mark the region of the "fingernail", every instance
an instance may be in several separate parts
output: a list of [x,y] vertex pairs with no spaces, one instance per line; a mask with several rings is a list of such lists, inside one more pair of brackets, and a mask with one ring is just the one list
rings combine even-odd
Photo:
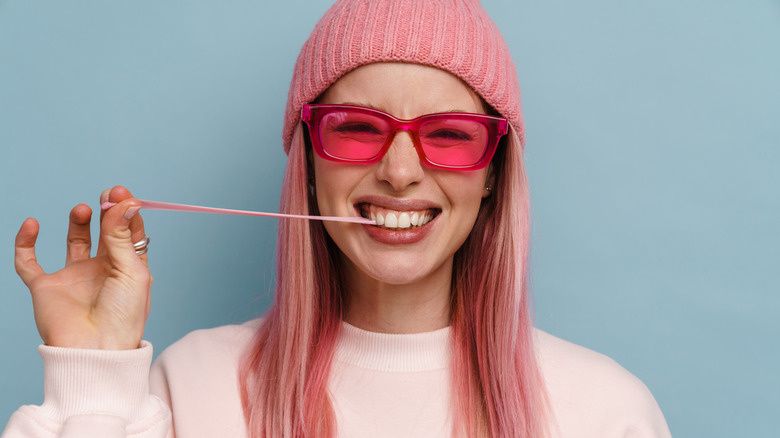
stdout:
[[141,208],[141,207],[134,206],[127,209],[124,215],[125,219],[129,220],[136,215]]

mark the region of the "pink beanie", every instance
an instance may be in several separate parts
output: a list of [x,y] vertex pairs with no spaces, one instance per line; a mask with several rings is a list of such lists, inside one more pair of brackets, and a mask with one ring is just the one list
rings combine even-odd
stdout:
[[317,24],[299,54],[290,87],[284,123],[283,137],[285,152],[289,152],[295,127],[299,123],[302,106],[314,100],[343,75],[362,65],[377,62],[406,62],[433,66],[457,76],[472,88],[493,108],[508,119],[522,145],[524,141],[524,128],[521,111],[520,92],[516,72],[508,49],[497,28],[477,0],[338,0],[326,13]]

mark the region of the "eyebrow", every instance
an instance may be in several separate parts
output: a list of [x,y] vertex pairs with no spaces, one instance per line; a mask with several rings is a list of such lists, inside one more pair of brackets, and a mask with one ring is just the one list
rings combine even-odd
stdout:
[[[348,101],[341,104],[345,105],[351,105],[364,107],[369,108],[386,113],[391,114],[390,112],[372,105],[364,103],[356,102],[352,102]],[[426,113],[429,114],[454,113],[461,113],[474,114],[474,112],[464,110],[460,109],[451,109],[444,111],[438,111],[434,113]]]
[[341,104],[346,105],[351,105],[364,107],[374,109],[380,111],[386,112],[379,108],[369,104],[364,103],[347,101]]

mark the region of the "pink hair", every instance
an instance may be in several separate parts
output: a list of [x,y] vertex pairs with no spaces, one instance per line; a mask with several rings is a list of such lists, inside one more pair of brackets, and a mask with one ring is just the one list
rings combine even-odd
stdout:
[[456,408],[467,436],[519,437],[541,437],[547,435],[546,391],[536,361],[528,284],[529,273],[528,258],[530,238],[530,200],[522,153],[517,134],[512,130],[492,161],[497,175],[494,192],[483,204],[471,233],[455,256],[452,301],[452,324],[454,337],[453,380]]
[[[324,228],[316,221],[284,220],[279,222],[277,249],[277,281],[275,299],[258,331],[255,342],[244,360],[240,371],[242,403],[251,437],[326,437],[335,435],[333,415],[327,396],[327,381],[343,308],[343,298],[339,271],[335,265],[336,259],[328,256],[328,246]],[[292,140],[299,145],[290,151],[282,191],[280,212],[316,214],[315,202],[309,199],[306,152],[303,144],[302,131],[299,127]]]
[[[545,390],[536,364],[528,292],[529,195],[518,134],[513,129],[494,159],[496,182],[493,194],[485,200],[470,236],[456,254],[452,292],[453,366],[454,409],[457,414],[455,436],[541,437],[546,435],[546,411]],[[335,419],[327,393],[328,378],[346,299],[343,291],[336,248],[318,221],[283,220],[279,224],[277,250],[277,275],[276,296],[241,367],[240,374],[244,412],[251,437],[331,437],[336,435]],[[282,192],[281,211],[286,213],[317,214],[316,201],[310,197],[307,161],[302,129],[299,123],[294,132]]]

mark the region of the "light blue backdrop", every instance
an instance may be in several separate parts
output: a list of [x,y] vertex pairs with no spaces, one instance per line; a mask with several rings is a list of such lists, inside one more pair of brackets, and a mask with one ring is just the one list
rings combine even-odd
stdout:
[[[547,331],[610,355],[650,386],[677,437],[775,437],[780,429],[779,324],[780,206],[780,4],[776,1],[507,1],[484,1],[509,43],[519,69],[528,131],[527,158],[534,203],[533,285],[538,325]],[[61,268],[68,210],[81,201],[96,207],[101,189],[123,183],[142,198],[246,209],[276,209],[285,158],[280,146],[281,117],[295,56],[327,2],[195,1],[135,2],[0,0],[0,206],[0,289],[3,299],[0,315],[0,425],[21,404],[40,403],[42,396],[38,339],[27,290],[13,272],[12,241],[24,217],[35,216],[43,225],[37,253],[46,270]],[[153,305],[146,336],[160,350],[192,329],[242,321],[262,313],[273,278],[274,220],[155,212],[144,213],[152,241]]]

